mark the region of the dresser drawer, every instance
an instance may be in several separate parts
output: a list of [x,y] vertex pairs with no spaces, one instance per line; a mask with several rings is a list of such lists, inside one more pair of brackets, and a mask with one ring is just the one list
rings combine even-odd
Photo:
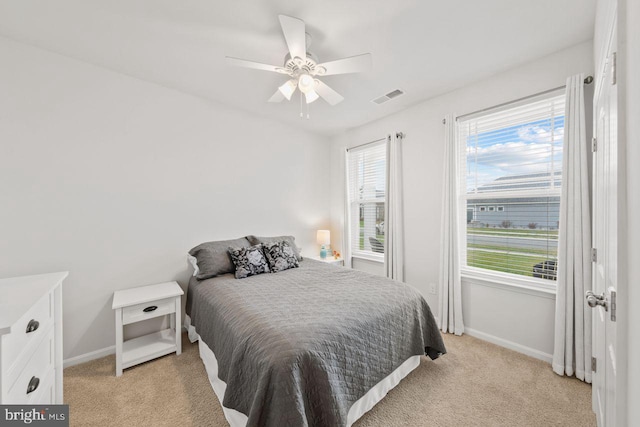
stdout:
[[14,380],[16,375],[22,370],[24,365],[50,327],[53,321],[52,293],[47,293],[39,300],[15,323],[12,333],[2,336],[1,354],[3,366],[6,367],[5,372],[8,375],[10,383]]
[[176,298],[172,297],[155,301],[122,308],[122,316],[123,324],[127,324],[160,316],[172,313],[174,313],[176,308],[175,305]]
[[[40,387],[46,388],[54,368],[54,337],[53,330],[51,327],[44,338],[18,376],[15,382],[9,388],[5,402],[10,404],[29,403],[34,399],[38,399],[38,396],[43,396],[43,391]],[[29,393],[30,385],[33,390]]]

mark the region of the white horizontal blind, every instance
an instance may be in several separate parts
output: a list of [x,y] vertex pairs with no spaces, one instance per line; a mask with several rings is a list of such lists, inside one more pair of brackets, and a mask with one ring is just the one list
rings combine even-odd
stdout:
[[350,223],[350,237],[351,253],[354,257],[359,255],[369,257],[384,258],[384,221],[386,196],[385,192],[386,180],[386,173],[387,149],[385,141],[382,141],[353,149],[348,152],[348,176]]
[[458,121],[457,131],[461,147],[461,162],[462,206],[466,211],[466,250],[462,257],[463,265],[500,272],[552,280],[556,279],[557,244],[562,176],[562,158],[565,96],[563,90],[561,95],[555,94],[507,106],[499,110]]

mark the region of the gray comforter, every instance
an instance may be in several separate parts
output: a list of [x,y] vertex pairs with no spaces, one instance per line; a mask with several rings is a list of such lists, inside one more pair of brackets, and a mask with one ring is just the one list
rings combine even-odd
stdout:
[[298,268],[272,274],[263,274],[239,280],[229,274],[201,281],[192,279],[188,288],[187,311],[197,332],[215,354],[219,365],[219,376],[227,385],[223,405],[248,415],[248,426],[282,427],[287,426],[345,426],[350,407],[370,389],[413,355],[428,354],[433,360],[445,352],[444,344],[429,307],[420,294],[410,286],[366,273],[305,259]]

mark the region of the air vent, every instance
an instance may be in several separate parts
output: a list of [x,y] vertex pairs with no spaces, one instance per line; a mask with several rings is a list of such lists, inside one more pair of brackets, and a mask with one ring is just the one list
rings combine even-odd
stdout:
[[380,97],[376,98],[371,101],[372,102],[379,105],[399,96],[404,94],[403,90],[397,89],[396,89]]

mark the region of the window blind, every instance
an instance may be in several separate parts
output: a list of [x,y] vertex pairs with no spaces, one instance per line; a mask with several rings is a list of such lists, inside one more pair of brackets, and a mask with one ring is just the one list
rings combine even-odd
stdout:
[[352,255],[363,255],[371,257],[383,257],[384,249],[384,220],[386,195],[385,191],[386,183],[386,161],[387,154],[385,140],[350,150],[347,155],[350,221],[350,242]]
[[459,176],[463,214],[466,219],[466,249],[462,257],[467,266],[505,273],[555,280],[557,264],[557,244],[562,176],[562,158],[565,96],[563,92],[506,106],[498,110],[457,121],[457,129],[461,155]]

